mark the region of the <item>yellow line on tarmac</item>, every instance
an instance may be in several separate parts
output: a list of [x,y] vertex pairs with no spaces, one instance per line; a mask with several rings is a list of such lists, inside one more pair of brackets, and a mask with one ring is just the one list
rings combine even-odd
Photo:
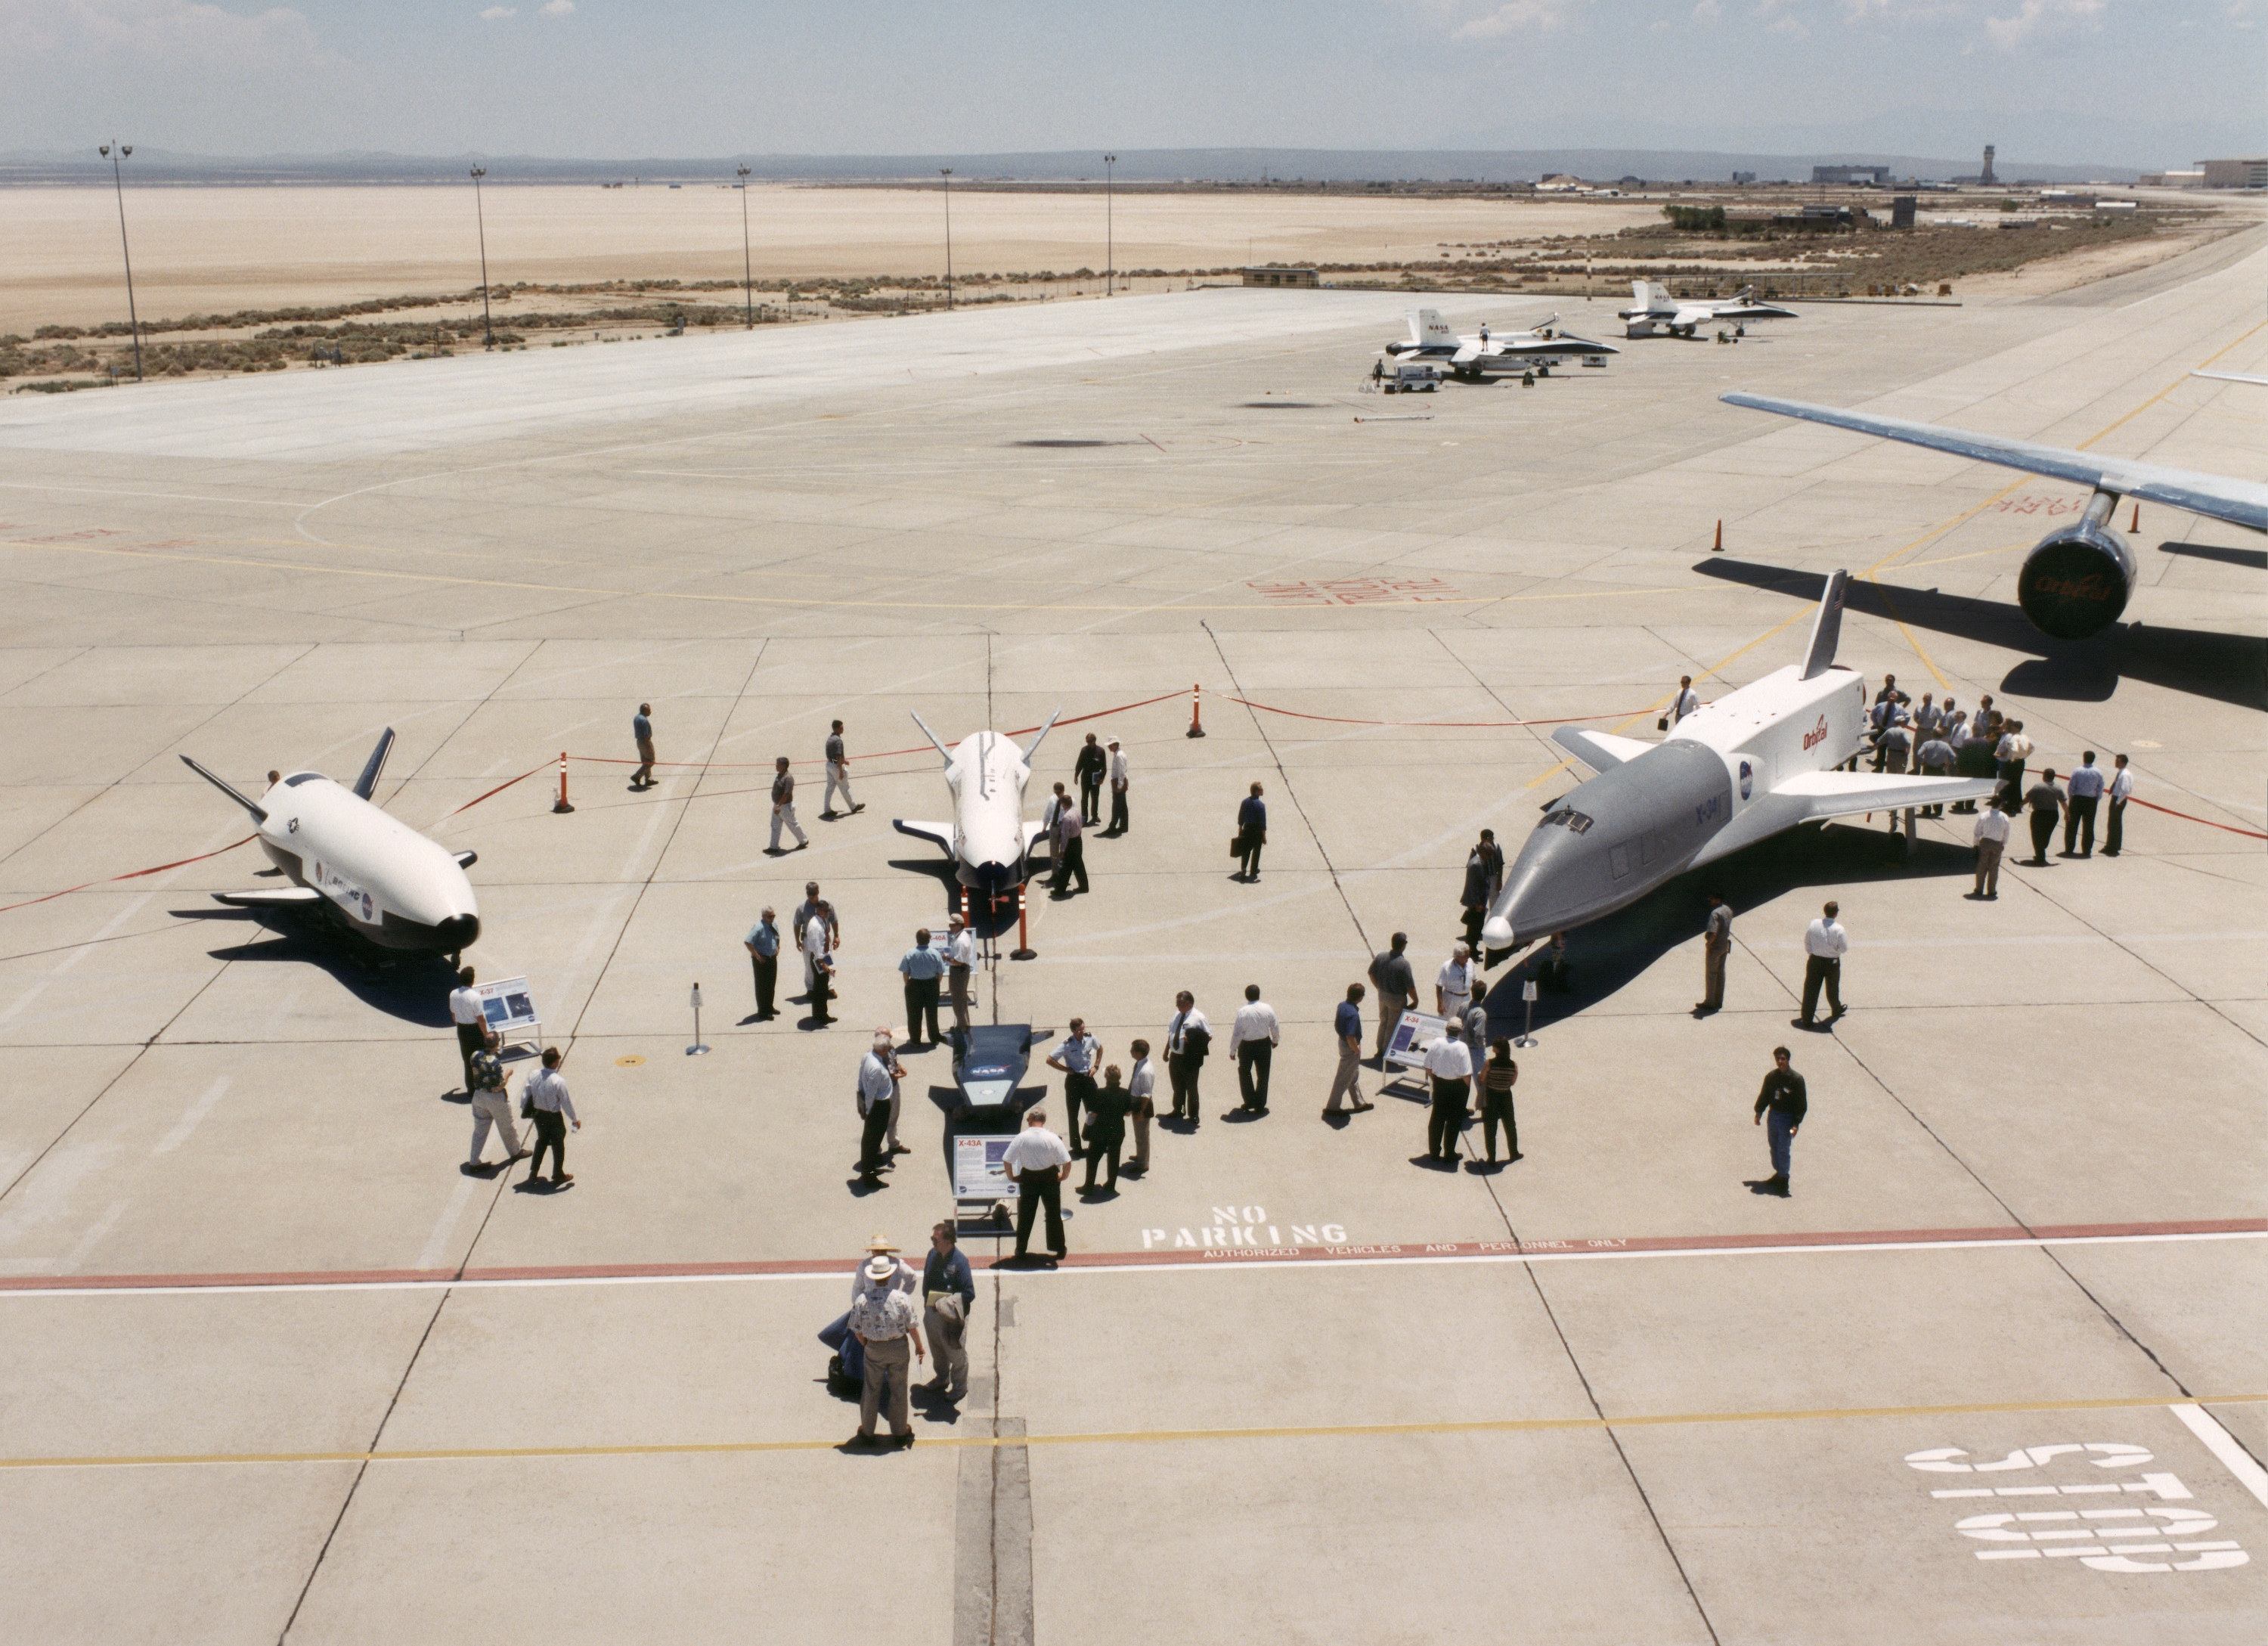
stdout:
[[2201,370],[2215,362],[2249,339],[2268,324],[2268,321],[2264,321],[2249,328],[2230,343],[2182,374],[2154,395],[2080,444],[2076,449],[2086,450],[2155,404],[2184,383],[2191,371]]
[[[1473,1435],[1748,1423],[1896,1419],[2067,1411],[2126,1410],[2178,1405],[2219,1406],[2268,1402],[2268,1394],[2251,1393],[2169,1400],[2163,1396],[1818,1409],[1365,1424],[1307,1425],[1091,1432],[1006,1436],[942,1435],[922,1436],[924,1448],[982,1448]],[[168,1454],[0,1458],[0,1469],[89,1468],[472,1461],[752,1454],[838,1450],[843,1442],[809,1439],[588,1446],[549,1446],[242,1453]]]

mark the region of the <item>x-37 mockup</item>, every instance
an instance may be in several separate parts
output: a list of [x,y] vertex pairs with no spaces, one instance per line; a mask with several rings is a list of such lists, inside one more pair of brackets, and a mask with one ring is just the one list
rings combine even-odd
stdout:
[[283,775],[255,802],[185,754],[182,762],[246,809],[259,828],[258,838],[269,859],[293,882],[289,888],[214,894],[217,902],[236,907],[307,911],[327,914],[350,933],[383,948],[416,953],[457,955],[476,941],[481,928],[475,898],[463,869],[476,860],[473,851],[452,853],[388,815],[371,800],[396,735],[387,728],[351,789],[313,771]]
[[1005,734],[988,730],[973,733],[951,749],[916,714],[913,720],[946,760],[945,777],[955,801],[951,823],[893,820],[898,831],[935,842],[954,856],[959,882],[991,893],[1005,893],[1026,881],[1027,852],[1044,829],[1023,820],[1023,795],[1031,774],[1030,761],[1057,719],[1052,714],[1027,749]]
[[1996,786],[1990,779],[1946,779],[1836,771],[1862,749],[1868,704],[1861,676],[1834,661],[1847,572],[1837,570],[1828,581],[1802,664],[1781,668],[1683,718],[1660,744],[1563,727],[1553,740],[1599,773],[1551,805],[1521,849],[1483,928],[1490,957],[1622,909],[1679,874],[1804,823],[1868,812],[1984,798]]

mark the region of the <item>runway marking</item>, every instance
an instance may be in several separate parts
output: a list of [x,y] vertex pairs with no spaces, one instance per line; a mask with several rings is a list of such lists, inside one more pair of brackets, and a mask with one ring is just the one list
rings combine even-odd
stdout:
[[[923,1434],[922,1448],[991,1448],[1476,1435],[2021,1413],[2039,1412],[2135,1410],[2166,1405],[2162,1396],[1965,1403],[1944,1405],[1565,1417],[1454,1420],[1401,1423],[1295,1425],[1001,1436]],[[0,1470],[524,1460],[549,1458],[664,1457],[838,1450],[844,1443],[828,1438],[580,1446],[549,1446],[101,1456],[0,1458]],[[2200,1404],[2228,1405],[2268,1403],[2268,1393],[2199,1396]]]
[[2268,1507],[2268,1473],[2201,1405],[2181,1404],[2171,1406],[2172,1414],[2185,1426],[2264,1507]]
[[447,1201],[417,1262],[420,1269],[431,1269],[442,1266],[446,1254],[450,1236],[473,1197],[475,1189],[484,1180],[463,1175]]
[[187,1140],[230,1088],[232,1077],[225,1074],[217,1078],[202,1096],[193,1103],[175,1125],[152,1148],[152,1157],[170,1153]]
[[[10,539],[0,540],[0,546],[259,570],[471,587],[487,587],[620,601],[642,600],[807,609],[844,609],[905,611],[903,599],[851,600],[690,592],[640,587],[567,585],[212,555],[193,555],[144,549]],[[1369,602],[1391,606],[1468,605],[1626,598],[1641,595],[1689,594],[1683,586],[1511,594]],[[924,610],[1092,612],[1129,616],[1159,609],[1155,606],[1086,604],[1065,602],[946,602],[924,599]],[[1227,605],[1164,604],[1170,610],[1246,613],[1282,609],[1263,601]]]
[[[2173,1222],[1994,1228],[1543,1240],[1354,1242],[1314,1246],[1235,1246],[1182,1252],[1160,1251],[1072,1254],[1056,1273],[1426,1263],[1517,1262],[1778,1255],[1831,1251],[1934,1251],[2095,1244],[2191,1243],[2268,1238],[2268,1217]],[[415,1289],[457,1287],[502,1288],[842,1277],[850,1272],[847,1258],[469,1268],[461,1271],[411,1269],[0,1278],[0,1296],[73,1296]],[[1048,1272],[1002,1266],[1000,1272],[1044,1278]]]

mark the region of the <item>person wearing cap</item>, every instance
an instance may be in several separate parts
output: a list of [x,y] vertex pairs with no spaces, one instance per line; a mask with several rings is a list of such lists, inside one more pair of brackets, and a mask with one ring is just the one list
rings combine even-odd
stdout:
[[925,1306],[924,1323],[935,1359],[936,1376],[925,1387],[954,1401],[967,1395],[968,1362],[964,1341],[967,1321],[975,1305],[976,1293],[968,1258],[958,1251],[956,1225],[949,1219],[934,1224],[932,1234],[932,1249],[926,1258],[921,1283]]
[[1045,1109],[1036,1106],[1026,1111],[1024,1128],[1004,1152],[1003,1163],[1008,1176],[1018,1184],[1020,1195],[1015,1261],[1025,1261],[1033,1223],[1039,1208],[1044,1206],[1047,1215],[1047,1234],[1049,1255],[1058,1260],[1067,1254],[1061,1210],[1060,1185],[1071,1173],[1072,1155],[1061,1139],[1046,1128]]
[[1117,739],[1108,742],[1108,780],[1111,795],[1111,806],[1108,826],[1104,832],[1107,837],[1121,837],[1130,831],[1128,794],[1130,781],[1129,760]]
[[959,1039],[965,1045],[969,1026],[971,983],[976,956],[974,934],[964,917],[957,912],[951,916],[946,954],[951,1000]]
[[[887,1286],[913,1296],[920,1279],[917,1272],[898,1257],[899,1248],[879,1233],[871,1237],[861,1258],[853,1265],[850,1299],[853,1305],[868,1291]],[[818,1334],[821,1342],[842,1356],[843,1374],[854,1381],[863,1378],[863,1357],[858,1341],[850,1332],[848,1310]],[[890,1279],[878,1281],[869,1279],[868,1271],[877,1257],[888,1260],[894,1266]]]
[[898,1265],[893,1257],[877,1254],[863,1271],[869,1284],[852,1303],[849,1325],[862,1350],[864,1361],[859,1428],[849,1443],[859,1447],[874,1442],[877,1418],[887,1413],[893,1445],[903,1449],[913,1444],[909,1401],[912,1361],[926,1358],[911,1295],[893,1284]]
[[858,1074],[857,1093],[858,1109],[864,1123],[858,1170],[861,1185],[869,1189],[881,1187],[880,1173],[892,1160],[884,1139],[895,1118],[898,1081],[903,1078],[904,1071],[893,1054],[891,1037],[887,1030],[877,1030],[869,1052],[862,1059]]

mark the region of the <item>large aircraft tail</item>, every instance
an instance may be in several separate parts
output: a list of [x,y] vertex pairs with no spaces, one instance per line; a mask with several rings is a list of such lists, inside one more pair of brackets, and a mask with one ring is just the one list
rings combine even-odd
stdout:
[[1824,674],[1833,665],[1839,638],[1839,628],[1848,574],[1847,570],[1838,569],[1829,577],[1813,625],[1800,677],[1808,681]]
[[351,790],[357,796],[365,801],[371,800],[395,739],[394,728],[386,727]]
[[1648,306],[1649,300],[1648,283],[1642,279],[1633,278],[1631,284],[1634,304],[1637,307],[1643,308]]
[[1407,317],[1413,343],[1425,347],[1455,347],[1458,342],[1456,335],[1436,309],[1421,308],[1408,312]]

